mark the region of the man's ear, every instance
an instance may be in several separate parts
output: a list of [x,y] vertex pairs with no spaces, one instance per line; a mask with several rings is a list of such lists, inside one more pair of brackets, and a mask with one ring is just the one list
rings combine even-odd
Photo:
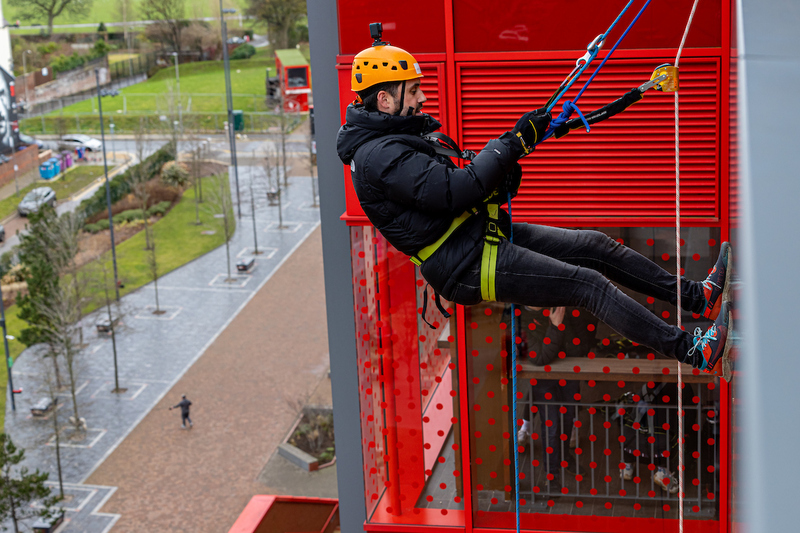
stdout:
[[391,112],[393,108],[394,104],[394,98],[388,90],[382,90],[377,93],[377,106],[378,110],[387,113]]

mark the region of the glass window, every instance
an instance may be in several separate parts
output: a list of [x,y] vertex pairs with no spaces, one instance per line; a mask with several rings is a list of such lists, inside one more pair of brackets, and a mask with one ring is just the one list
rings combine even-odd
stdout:
[[[622,337],[587,312],[576,308],[517,308],[515,320],[518,365],[517,413],[512,413],[511,350],[511,307],[495,301],[465,308],[466,351],[468,367],[471,465],[474,488],[472,495],[476,527],[514,528],[515,489],[514,444],[519,450],[522,525],[526,528],[577,531],[608,530],[601,517],[627,517],[626,531],[648,531],[653,524],[637,518],[677,518],[678,436],[676,362]],[[686,439],[685,515],[688,520],[718,520],[719,491],[719,380],[685,366],[683,395]],[[674,228],[606,228],[600,230],[645,255],[669,271],[675,272]],[[704,280],[719,251],[719,231],[716,227],[683,229],[682,267],[688,279]],[[624,290],[666,321],[675,324],[675,306]],[[688,331],[710,324],[698,315],[683,313],[683,325]],[[579,515],[595,518],[581,523]]]
[[[427,291],[417,268],[372,228],[353,227],[351,231],[351,243],[359,384],[366,501],[368,521],[376,523],[417,523],[447,525],[463,525],[464,488],[461,481],[461,446],[456,339],[449,332],[455,330],[454,319],[446,319],[436,307],[431,291]],[[430,328],[421,318],[425,295],[430,299],[425,316],[437,329]]]
[[286,69],[287,83],[288,88],[304,88],[309,86],[308,81],[308,71],[306,67],[291,67]]

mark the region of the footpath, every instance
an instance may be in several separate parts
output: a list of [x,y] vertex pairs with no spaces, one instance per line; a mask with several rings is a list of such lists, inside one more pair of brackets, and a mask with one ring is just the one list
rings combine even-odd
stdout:
[[[72,429],[63,428],[61,456],[68,523],[62,532],[147,531],[226,531],[253,493],[270,493],[270,488],[256,482],[259,473],[297,415],[288,407],[288,400],[305,399],[327,378],[328,359],[318,207],[313,207],[311,181],[308,177],[291,177],[283,198],[283,228],[279,228],[277,207],[267,205],[264,185],[254,184],[259,255],[254,270],[245,274],[234,273],[235,282],[226,281],[226,249],[221,247],[159,279],[159,298],[164,314],[154,315],[155,304],[152,284],[123,297],[123,325],[117,336],[120,384],[127,392],[114,394],[111,339],[94,331],[97,312],[83,321],[86,347],[80,366],[78,403],[89,428],[84,438],[71,439]],[[55,489],[58,479],[51,419],[31,418],[30,409],[43,394],[41,350],[32,347],[14,361],[14,383],[26,392],[17,398],[17,412],[7,407],[5,431],[26,451],[28,467],[50,472],[50,483]],[[253,255],[253,234],[248,181],[262,170],[256,167],[239,167],[243,214],[231,243],[232,261]],[[179,412],[167,410],[183,393],[192,401],[193,430],[181,430]],[[58,402],[62,424],[72,410],[68,392]]]

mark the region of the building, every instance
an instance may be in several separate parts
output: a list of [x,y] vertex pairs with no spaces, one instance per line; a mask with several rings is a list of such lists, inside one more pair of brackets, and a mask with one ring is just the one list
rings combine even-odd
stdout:
[[[434,333],[419,319],[423,291],[418,270],[376,233],[360,210],[345,169],[337,165],[332,135],[349,100],[349,70],[353,55],[370,44],[367,23],[384,21],[384,39],[413,52],[422,65],[428,112],[442,121],[445,132],[466,148],[476,149],[511,126],[521,112],[541,106],[591,41],[617,13],[606,4],[575,1],[565,13],[563,3],[541,2],[497,6],[445,0],[409,10],[341,0],[334,6],[319,2],[308,5],[316,88],[338,86],[338,93],[316,91],[315,100],[323,205],[323,232],[343,531],[502,531],[515,529],[512,452],[514,429],[509,397],[507,309],[494,303],[460,308]],[[777,245],[772,235],[800,225],[785,195],[798,187],[789,170],[796,167],[795,135],[783,119],[775,126],[782,135],[768,144],[769,117],[781,112],[779,79],[793,79],[800,70],[788,50],[799,40],[787,22],[799,13],[797,7],[767,7],[746,0],[701,2],[681,60],[681,148],[682,266],[689,278],[703,278],[722,240],[733,240],[742,261],[742,312],[759,320],[740,324],[746,340],[736,378],[730,385],[688,372],[687,453],[685,531],[734,531],[743,519],[741,503],[757,531],[793,530],[789,483],[797,469],[792,461],[770,460],[770,453],[786,453],[798,430],[781,433],[780,402],[800,368],[791,355],[791,303],[798,295],[798,284],[779,273],[797,253]],[[527,178],[514,205],[516,220],[568,227],[597,227],[669,267],[674,260],[675,187],[672,98],[649,93],[640,104],[595,129],[542,147],[523,163]],[[630,482],[620,476],[626,421],[613,417],[619,396],[662,381],[673,382],[675,363],[638,351],[597,328],[598,345],[619,347],[566,368],[521,368],[525,381],[548,378],[581,380],[578,442],[583,479],[572,475],[558,495],[542,479],[542,450],[524,451],[522,529],[542,531],[677,531],[677,498],[651,483],[652,461],[636,456],[639,470]],[[647,79],[654,66],[673,60],[693,2],[682,1],[651,5],[581,103],[592,110]],[[674,397],[656,407],[665,413],[664,432],[673,431]],[[675,309],[647,301],[660,316],[674,321]],[[519,401],[532,419],[531,406],[526,385]],[[534,319],[520,317],[522,330],[533,331]],[[737,37],[751,45],[746,56]],[[559,432],[566,443],[572,432]],[[697,317],[686,316],[687,329]]]

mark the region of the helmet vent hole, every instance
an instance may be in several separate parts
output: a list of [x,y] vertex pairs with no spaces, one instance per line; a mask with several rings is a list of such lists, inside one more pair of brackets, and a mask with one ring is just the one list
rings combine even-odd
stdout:
[[364,66],[368,66],[369,64],[369,62],[365,60],[364,62]]
[[407,61],[403,60],[400,60],[399,63],[401,67],[403,70],[407,70],[408,68],[408,66]]
[[383,62],[383,66],[386,67],[388,66],[388,62]]
[[362,83],[362,74],[360,73],[356,73],[355,77],[358,83]]
[[378,69],[378,65],[376,64],[375,66],[374,64],[372,68],[374,69]]
[[397,67],[393,65],[391,68],[391,70],[396,71],[397,69]]

